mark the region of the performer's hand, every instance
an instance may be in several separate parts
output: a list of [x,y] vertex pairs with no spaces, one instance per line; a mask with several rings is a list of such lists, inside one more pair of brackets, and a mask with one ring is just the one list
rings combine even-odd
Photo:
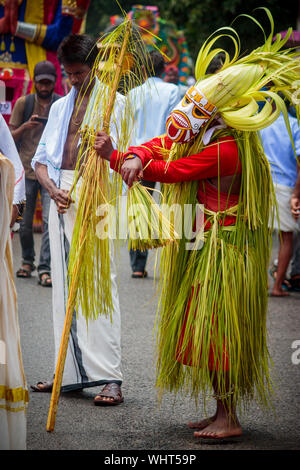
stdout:
[[96,136],[94,144],[94,150],[96,151],[97,155],[106,160],[109,161],[114,150],[112,145],[111,138],[103,131],[96,133]]
[[300,217],[300,198],[293,196],[292,195],[290,203],[292,216],[293,216],[295,220],[299,219]]
[[134,182],[139,180],[143,178],[143,166],[141,161],[140,158],[136,157],[135,158],[127,160],[123,163],[121,170],[121,175],[126,184],[130,187],[131,187]]
[[57,208],[58,213],[63,214],[66,212],[66,211],[74,201],[69,197],[69,191],[61,189],[56,188],[54,192],[50,194],[51,198],[56,202]]

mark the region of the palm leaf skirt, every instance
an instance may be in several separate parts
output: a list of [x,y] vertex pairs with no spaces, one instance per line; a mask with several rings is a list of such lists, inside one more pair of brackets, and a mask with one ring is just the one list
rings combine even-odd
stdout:
[[[268,284],[267,271],[271,246],[271,230],[268,226],[269,215],[273,193],[273,187],[268,164],[255,134],[251,133],[246,139],[237,139],[243,168],[240,201],[238,205],[224,212],[205,212],[212,226],[206,233],[202,249],[189,252],[188,256],[175,253],[173,247],[165,247],[163,255],[165,266],[173,265],[173,269],[169,271],[167,280],[163,275],[160,308],[157,318],[157,386],[161,394],[165,391],[180,391],[189,392],[198,400],[199,396],[206,402],[207,392],[212,392],[212,382],[218,383],[218,394],[226,396],[227,390],[232,390],[234,400],[237,405],[245,405],[255,398],[263,405],[271,406],[272,382],[269,371],[270,358],[267,346],[266,318],[267,314],[267,290]],[[232,215],[236,214],[236,225],[227,227],[219,223],[225,215]],[[264,190],[254,195],[248,187],[254,177]],[[175,262],[179,262],[178,269],[174,268]],[[180,264],[184,264],[184,269],[180,269]],[[174,293],[174,281],[177,287]],[[178,271],[181,275],[178,280]]]

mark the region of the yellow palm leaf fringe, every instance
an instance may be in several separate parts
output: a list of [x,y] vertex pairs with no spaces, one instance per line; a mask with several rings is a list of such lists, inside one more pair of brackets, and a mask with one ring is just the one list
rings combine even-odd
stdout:
[[[221,28],[215,37],[210,37],[200,49],[196,65],[197,86],[209,101],[217,107],[217,112],[194,140],[186,144],[174,143],[166,158],[170,161],[200,152],[203,147],[203,135],[216,117],[221,117],[228,127],[214,133],[209,145],[218,145],[217,139],[231,135],[237,142],[242,169],[241,186],[238,206],[218,213],[204,212],[211,223],[211,228],[205,232],[205,240],[202,250],[186,251],[184,237],[176,248],[171,244],[162,248],[159,281],[160,297],[156,320],[157,340],[157,386],[161,398],[164,391],[191,392],[197,402],[199,395],[206,404],[207,392],[212,392],[212,384],[214,377],[218,382],[219,393],[225,397],[229,387],[233,390],[232,401],[238,405],[246,405],[254,398],[264,406],[272,406],[272,385],[266,328],[267,300],[267,271],[271,246],[271,230],[268,226],[269,217],[274,203],[274,193],[269,164],[264,153],[257,131],[271,124],[282,111],[288,130],[289,125],[286,107],[278,92],[282,92],[290,99],[299,73],[299,65],[294,49],[281,50],[288,38],[272,40],[274,33],[273,21],[269,11],[264,9],[270,19],[271,31],[263,46],[246,56],[239,57],[240,50],[238,34],[231,28]],[[184,183],[163,186],[163,204],[196,204],[198,182]],[[214,75],[206,75],[206,70],[213,57],[221,51],[226,55],[222,68]],[[232,60],[227,52],[213,45],[225,35],[230,36],[235,46],[235,50]],[[220,221],[233,210],[236,218],[236,226],[222,227]],[[257,101],[266,103],[259,112]]]
[[[117,173],[110,175],[108,163],[97,157],[93,148],[96,132],[102,128],[109,132],[110,115],[106,112],[103,117],[103,110],[112,109],[113,98],[117,89],[121,89],[126,94],[133,87],[143,83],[149,66],[141,37],[130,21],[126,20],[119,27],[99,40],[99,54],[90,80],[97,78],[101,84],[93,102],[89,103],[87,113],[91,118],[82,133],[82,143],[80,148],[74,187],[78,189],[76,220],[73,234],[68,266],[69,286],[76,278],[76,307],[81,306],[82,312],[86,319],[95,318],[100,314],[109,315],[112,311],[112,301],[110,283],[110,252],[112,245],[107,234],[99,233],[97,207],[114,207],[116,230],[114,230],[118,243],[121,229],[118,216],[120,209],[118,202],[122,192],[122,180]],[[161,246],[172,241],[176,238],[173,228],[161,213],[159,207],[143,186],[137,183],[128,191],[127,210],[129,217],[129,247],[139,247],[139,249]],[[118,134],[118,142],[115,142],[119,151],[125,151],[130,144],[134,122],[134,108],[136,104],[125,100],[123,113],[112,117]],[[150,228],[154,234],[154,239],[149,238]],[[137,205],[143,209],[136,212]],[[136,64],[130,68],[127,64]]]

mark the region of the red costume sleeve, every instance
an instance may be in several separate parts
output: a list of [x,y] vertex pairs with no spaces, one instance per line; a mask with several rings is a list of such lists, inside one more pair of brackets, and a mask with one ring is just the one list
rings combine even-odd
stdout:
[[163,149],[171,149],[172,141],[166,137],[153,139],[139,147],[129,147],[127,154],[122,154],[114,152],[111,159],[111,168],[117,171],[121,166],[125,157],[130,154],[134,153],[140,158],[145,168],[143,178],[150,181],[157,181],[163,183],[175,183],[180,182],[206,179],[221,176],[233,175],[241,172],[241,167],[238,155],[238,149],[235,140],[231,137],[222,138],[206,146],[202,152],[167,163],[163,160],[164,154]]

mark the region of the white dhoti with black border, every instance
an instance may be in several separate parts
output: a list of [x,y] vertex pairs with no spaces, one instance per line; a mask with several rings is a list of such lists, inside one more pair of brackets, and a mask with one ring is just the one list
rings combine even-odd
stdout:
[[[95,320],[90,319],[88,323],[80,311],[74,312],[61,389],[62,392],[96,386],[113,382],[121,385],[122,381],[121,362],[121,343],[120,339],[121,323],[116,268],[112,251],[110,256],[111,264],[111,285],[114,310],[112,314],[112,320],[99,312],[99,317]],[[67,262],[76,213],[75,204],[72,204],[65,214],[58,214],[55,202],[51,201],[49,220],[49,228],[51,259],[51,266],[53,289],[52,295],[53,301],[53,318],[55,349],[55,365],[58,357],[65,317],[68,294],[67,293]],[[74,176],[74,171],[61,169],[60,188],[70,190]]]

